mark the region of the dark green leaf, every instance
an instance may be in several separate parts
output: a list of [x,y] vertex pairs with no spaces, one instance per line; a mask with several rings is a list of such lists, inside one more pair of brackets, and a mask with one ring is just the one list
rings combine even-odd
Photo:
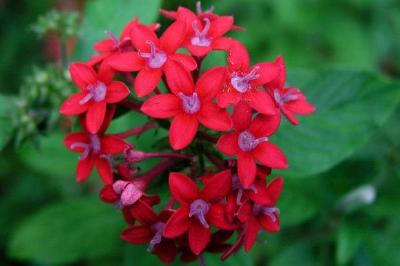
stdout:
[[1,151],[11,138],[13,130],[12,113],[12,112],[15,108],[15,105],[14,98],[10,96],[0,95],[0,151]]
[[387,120],[399,102],[400,96],[399,84],[382,80],[371,75],[360,72],[338,71],[308,72],[291,72],[289,84],[296,86],[303,90],[311,102],[315,104],[317,112],[311,116],[300,118],[300,126],[294,127],[285,122],[273,139],[283,149],[289,160],[289,169],[282,172],[283,176],[296,177],[304,177],[314,175],[330,169],[337,164],[350,156],[367,142]]
[[336,243],[336,260],[339,265],[346,265],[352,259],[356,252],[363,238],[363,229],[353,224],[348,223],[344,223],[339,229],[337,236]]
[[8,251],[9,255],[17,259],[34,261],[51,265],[65,263],[70,263],[78,260],[99,258],[115,254],[120,250],[122,243],[119,238],[119,234],[123,227],[123,223],[120,213],[115,211],[112,207],[104,204],[95,198],[81,198],[47,206],[23,222],[14,233],[10,242]]

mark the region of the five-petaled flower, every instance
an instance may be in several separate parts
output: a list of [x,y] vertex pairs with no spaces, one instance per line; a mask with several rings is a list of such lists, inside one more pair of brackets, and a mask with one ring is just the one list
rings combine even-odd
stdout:
[[187,232],[188,234],[189,246],[194,254],[199,255],[209,243],[211,234],[211,225],[221,229],[232,230],[232,225],[221,214],[222,209],[219,202],[228,194],[231,186],[231,172],[228,170],[216,174],[210,178],[201,191],[193,180],[181,173],[171,173],[169,179],[170,190],[173,196],[181,205],[171,217],[166,224],[164,232],[164,236],[168,238],[175,238]]
[[72,80],[81,91],[81,92],[73,95],[66,100],[65,100],[60,109],[60,112],[65,115],[77,115],[85,113],[86,115],[86,129],[92,134],[97,134],[104,121],[107,108],[107,104],[112,104],[120,102],[128,96],[130,92],[129,88],[121,81],[113,81],[114,71],[106,64],[102,64],[97,74],[92,67],[82,63],[72,63],[70,66],[70,72]]
[[141,109],[144,113],[151,117],[158,118],[167,118],[174,117],[170,127],[169,138],[171,146],[176,150],[183,149],[191,143],[197,133],[199,123],[208,128],[218,131],[225,131],[230,129],[232,124],[231,119],[226,110],[219,108],[212,100],[218,92],[218,89],[223,80],[223,73],[224,71],[222,67],[216,67],[208,70],[200,77],[196,85],[193,84],[193,80],[190,78],[185,79],[181,78],[171,81],[170,88],[173,94],[162,94],[154,96],[146,101],[143,105]]

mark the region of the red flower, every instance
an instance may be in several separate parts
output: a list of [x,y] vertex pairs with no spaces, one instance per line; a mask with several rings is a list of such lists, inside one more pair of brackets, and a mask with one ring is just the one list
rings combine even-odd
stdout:
[[215,14],[210,10],[203,12],[199,1],[197,4],[197,15],[189,9],[183,7],[179,7],[178,11],[174,12],[162,10],[162,14],[169,18],[174,19],[178,21],[182,21],[186,23],[186,36],[184,46],[189,50],[191,54],[197,57],[203,57],[213,50],[225,50],[229,48],[232,39],[223,37],[226,33],[235,28],[234,24],[234,20],[232,16],[219,16]]
[[295,114],[306,115],[312,114],[315,110],[315,107],[310,103],[309,103],[304,95],[298,88],[292,87],[285,87],[286,77],[286,72],[285,65],[284,61],[282,57],[278,57],[274,63],[278,68],[279,70],[277,78],[270,83],[266,84],[265,87],[268,91],[271,97],[274,101],[277,108],[279,108],[282,113],[293,125],[297,125],[298,121]]
[[244,239],[245,251],[249,251],[256,240],[259,232],[262,227],[269,232],[276,232],[280,230],[279,216],[279,209],[275,207],[277,201],[281,193],[283,186],[283,178],[275,178],[268,184],[267,188],[267,192],[270,203],[268,204],[260,204],[256,202],[247,201],[239,208],[238,215],[239,220],[243,223],[245,223],[244,230]]
[[164,236],[168,238],[175,238],[188,232],[188,239],[190,248],[194,254],[199,255],[206,247],[210,240],[211,232],[210,223],[218,228],[228,230],[232,230],[232,225],[225,220],[223,216],[223,208],[219,202],[227,195],[231,187],[231,175],[229,170],[214,175],[205,185],[201,192],[194,181],[185,175],[178,173],[171,173],[169,179],[170,190],[175,200],[181,204],[180,208],[174,213],[168,221],[165,227]]
[[235,120],[239,119],[234,117],[234,126],[235,131],[221,136],[216,145],[218,150],[225,154],[230,156],[237,155],[238,167],[238,173],[241,183],[245,188],[249,188],[254,182],[256,175],[256,161],[268,167],[280,169],[289,167],[286,157],[278,147],[270,142],[268,138],[270,136],[275,132],[279,125],[279,120],[277,120],[277,116],[266,116],[259,114],[251,123],[251,112],[246,112],[241,116],[243,121],[248,121],[245,123],[236,123]]
[[71,133],[64,139],[64,143],[67,148],[74,152],[81,153],[77,167],[76,173],[77,171],[76,180],[79,182],[85,181],[91,173],[94,166],[96,166],[98,172],[104,183],[109,184],[113,183],[113,177],[111,164],[109,160],[109,156],[121,153],[124,151],[127,146],[126,142],[119,138],[114,136],[99,134],[92,134],[85,132],[80,132],[78,133]]
[[126,241],[133,244],[148,244],[148,251],[153,253],[157,255],[160,260],[167,264],[172,263],[178,253],[178,249],[175,244],[173,240],[167,239],[163,237],[165,225],[168,219],[169,219],[173,212],[168,210],[163,210],[158,216],[149,205],[143,205],[142,212],[143,218],[142,223],[144,224],[129,227],[122,232],[121,238]]
[[81,63],[74,63],[70,65],[70,72],[72,80],[81,91],[81,92],[73,95],[66,100],[65,100],[60,109],[60,112],[65,115],[76,115],[86,113],[86,127],[89,132],[93,134],[97,133],[103,123],[106,114],[107,104],[112,104],[120,102],[128,96],[130,92],[128,87],[123,82],[117,81],[112,81],[114,73],[110,68],[103,64],[98,73],[97,73],[88,65]]
[[[133,26],[140,23],[138,19],[139,18],[135,18],[129,22],[122,32],[118,39],[112,32],[107,31],[105,32],[109,38],[100,41],[95,44],[94,48],[99,54],[94,56],[89,60],[88,65],[94,65],[101,62],[106,62],[111,56],[119,54],[124,52],[128,52],[133,50],[133,46],[130,39],[130,32]],[[153,31],[157,30],[161,26],[157,23],[146,27]]]
[[177,21],[168,28],[159,39],[153,31],[144,25],[137,24],[132,26],[131,33],[131,41],[138,52],[129,52],[118,55],[112,57],[108,62],[113,68],[119,71],[140,71],[136,77],[134,87],[138,97],[146,96],[156,88],[160,81],[163,73],[165,74],[167,81],[174,78],[184,76],[189,76],[188,72],[197,68],[197,65],[193,58],[185,54],[176,52],[180,47],[183,41],[185,30],[185,23]]
[[276,113],[274,101],[272,101],[267,92],[258,88],[275,79],[278,73],[277,67],[271,63],[259,63],[252,67],[249,66],[250,59],[246,48],[238,41],[233,41],[231,47],[230,45],[228,60],[229,63],[226,72],[226,84],[217,97],[217,102],[220,107],[225,108],[231,105],[235,105],[242,101],[246,103],[255,110],[263,114],[272,115]]
[[146,101],[142,106],[141,110],[150,117],[159,118],[173,118],[170,128],[169,140],[172,147],[176,150],[183,149],[191,143],[198,129],[198,124],[200,123],[208,128],[219,131],[229,130],[231,127],[231,119],[226,111],[218,107],[211,100],[216,94],[219,87],[223,80],[223,73],[224,71],[222,67],[217,67],[208,70],[202,75],[195,86],[191,78],[183,78],[175,79],[170,81],[170,89],[175,94],[163,94],[154,96]]

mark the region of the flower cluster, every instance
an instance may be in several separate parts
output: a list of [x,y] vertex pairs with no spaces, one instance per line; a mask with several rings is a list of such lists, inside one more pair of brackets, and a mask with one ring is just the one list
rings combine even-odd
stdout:
[[[80,154],[77,169],[77,182],[86,180],[95,166],[104,184],[100,194],[103,201],[114,204],[122,211],[128,226],[122,233],[122,239],[133,244],[148,244],[148,251],[157,255],[162,262],[169,264],[178,256],[185,262],[201,259],[204,252],[220,253],[223,261],[244,246],[246,252],[250,250],[262,229],[272,233],[279,231],[279,211],[276,204],[283,188],[283,180],[280,176],[267,182],[266,177],[270,175],[272,169],[283,169],[288,167],[287,159],[281,149],[270,141],[270,137],[279,129],[282,114],[295,126],[298,122],[295,114],[311,114],[315,110],[299,89],[285,86],[286,72],[284,60],[280,56],[274,61],[251,65],[247,49],[238,41],[225,36],[229,31],[242,29],[235,25],[233,17],[216,15],[212,9],[204,11],[198,3],[197,13],[180,6],[177,11],[161,10],[162,14],[174,22],[159,37],[156,33],[161,25],[144,25],[137,19],[132,20],[125,28],[119,38],[107,31],[108,38],[97,43],[95,47],[98,54],[85,63],[71,63],[70,72],[73,81],[80,91],[66,100],[61,107],[61,114],[80,116],[81,132],[72,133],[65,138],[65,147]],[[169,141],[172,151],[141,151],[123,139],[154,128],[169,128]],[[149,118],[148,124],[116,134],[107,134],[108,127],[118,113],[127,110],[144,114]],[[145,193],[154,179],[169,173],[170,199],[160,208],[160,196]],[[227,60],[226,65],[201,70],[202,60],[216,49],[225,52]],[[158,163],[147,172],[142,173],[136,164],[150,158],[159,158]]]

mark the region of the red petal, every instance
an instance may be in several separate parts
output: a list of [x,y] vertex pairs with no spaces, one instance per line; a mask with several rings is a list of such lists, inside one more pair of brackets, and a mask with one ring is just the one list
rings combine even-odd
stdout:
[[250,127],[250,131],[254,134],[254,136],[258,138],[261,137],[270,136],[274,134],[279,127],[280,123],[280,116],[279,114],[271,116],[267,116],[259,114],[254,120],[251,125]]
[[108,84],[112,82],[113,79],[115,74],[115,70],[108,64],[106,63],[102,63],[99,68],[98,73],[98,79],[103,82],[103,83],[108,85]]
[[258,220],[262,227],[269,232],[274,233],[274,232],[278,232],[280,229],[280,223],[279,218],[275,213],[275,221],[272,220],[271,217],[270,217],[266,215],[261,215]]
[[183,113],[175,116],[172,121],[169,132],[169,138],[171,146],[175,150],[179,150],[184,148],[191,144],[197,132],[198,128],[198,120],[193,116]]
[[182,235],[183,234],[189,229],[190,221],[188,216],[189,214],[188,208],[184,206],[181,206],[170,218],[166,224],[163,235],[167,238],[175,238]]
[[77,172],[76,178],[77,182],[82,182],[86,180],[90,175],[94,166],[94,161],[92,157],[90,156],[85,159],[81,160],[78,161],[77,168],[76,172]]
[[209,32],[209,35],[213,37],[213,38],[222,36],[223,35],[232,29],[233,24],[234,20],[232,16],[219,16],[212,20]]
[[202,46],[192,45],[190,42],[186,47],[192,55],[196,57],[201,58],[205,56],[210,52],[212,51],[212,46]]
[[77,63],[72,63],[69,68],[70,73],[72,81],[82,90],[86,90],[87,86],[90,84],[95,84],[97,80],[97,76],[94,70],[89,66],[83,63],[75,62]]
[[237,104],[241,99],[241,95],[239,92],[232,90],[228,91],[225,91],[221,93],[217,96],[217,104],[222,108],[226,108],[229,106]]
[[229,156],[231,156],[236,155],[239,151],[238,141],[238,137],[237,133],[230,133],[222,135],[220,138],[219,138],[217,143],[216,146],[219,151]]
[[170,89],[174,94],[178,94],[179,92],[183,92],[184,94],[189,95],[193,93],[194,89],[194,85],[191,74],[179,63],[176,62],[172,60],[168,60],[165,65],[164,67],[164,71],[166,78],[168,86]]
[[279,69],[275,64],[271,63],[258,63],[260,64],[256,64],[255,67],[259,66],[259,69],[257,73],[259,76],[259,77],[256,81],[255,79],[255,84],[256,86],[260,86],[272,81],[273,80],[278,76]]
[[131,33],[131,41],[137,50],[142,51],[150,51],[150,45],[146,42],[150,41],[154,43],[158,48],[159,46],[159,41],[155,33],[150,29],[146,26],[141,24],[137,24],[132,26]]
[[285,63],[282,56],[279,56],[274,62],[274,64],[277,68],[278,73],[277,76],[271,83],[267,84],[267,87],[270,88],[283,88],[285,84],[286,80],[286,70]]
[[240,101],[239,103],[234,106],[232,117],[233,122],[233,126],[235,130],[235,131],[240,132],[245,130],[249,128],[249,127],[252,123],[252,110],[248,104],[244,101]]
[[95,157],[95,162],[98,174],[99,174],[102,180],[105,184],[112,184],[113,182],[113,177],[112,170],[110,162],[106,159],[101,158],[97,157],[96,159]]
[[107,185],[103,187],[100,193],[100,197],[102,201],[109,203],[113,203],[117,201],[118,200],[118,196],[113,189],[112,185]]
[[274,179],[268,184],[267,189],[268,196],[273,206],[274,205],[277,203],[277,202],[281,194],[283,187],[284,180],[280,177],[278,177]]
[[159,259],[164,263],[168,265],[170,265],[175,259],[178,253],[178,250],[173,241],[167,241],[165,240],[155,246],[153,253],[156,254]]
[[211,208],[208,214],[207,213],[207,217],[211,224],[220,229],[225,230],[233,230],[237,227],[236,226],[228,221],[225,215],[225,206],[221,204],[216,204],[211,207]]
[[141,111],[147,115],[154,118],[167,118],[172,117],[176,115],[182,111],[181,100],[172,94],[161,94],[152,97],[145,102],[141,107]]
[[206,99],[206,100],[214,98],[222,89],[224,81],[225,81],[225,74],[226,72],[224,67],[215,67],[210,69],[209,69],[202,74],[198,81],[196,85],[196,90],[201,97],[202,99]]
[[191,225],[189,229],[188,239],[189,241],[189,245],[191,249],[194,254],[199,255],[206,247],[210,241],[211,235],[211,229],[209,228],[205,228],[198,220],[194,219],[191,220]]
[[160,69],[142,69],[138,74],[135,80],[135,83],[134,88],[136,93],[138,97],[142,97],[147,95],[153,91],[158,85],[161,79],[162,75],[162,70]]
[[169,19],[175,20],[177,17],[177,13],[176,11],[172,11],[161,9],[160,8],[160,13],[165,17]]
[[212,44],[212,48],[215,50],[229,50],[232,44],[233,40],[232,38],[225,37],[221,37],[213,40]]
[[254,244],[257,239],[259,230],[260,230],[260,225],[257,219],[253,218],[252,219],[251,218],[247,224],[246,224],[244,241],[245,247],[245,251],[248,252]]
[[252,91],[248,93],[246,93],[246,101],[247,99],[249,105],[254,109],[259,112],[266,115],[272,115],[276,114],[276,108],[275,104],[273,100],[266,91],[258,89]]
[[255,158],[263,164],[269,167],[277,169],[283,169],[288,167],[288,162],[285,155],[283,153],[277,146],[268,141],[269,142],[264,142],[259,144],[252,152]]
[[160,44],[161,42],[162,49],[168,53],[173,53],[177,50],[178,50],[182,43],[185,37],[186,26],[184,22],[178,20],[170,25],[164,32],[160,39]]
[[246,48],[243,44],[238,41],[233,41],[230,48],[228,56],[228,63],[230,64],[230,68],[234,69],[235,70],[247,70],[249,66],[250,60],[248,52]]
[[130,207],[130,211],[133,217],[139,221],[144,224],[152,225],[158,221],[158,219],[157,215],[151,207],[151,206],[144,202],[139,200],[134,204]]
[[127,72],[134,71],[138,71],[144,68],[145,64],[145,60],[142,57],[138,56],[136,52],[128,52],[120,54],[114,55],[107,59],[107,62],[110,66],[119,71],[123,71]]
[[304,100],[298,100],[296,101],[291,101],[286,103],[285,106],[287,109],[295,113],[303,115],[308,115],[315,112],[316,109],[315,108],[312,104]]
[[121,235],[121,239],[130,243],[135,244],[145,244],[149,243],[152,238],[153,238],[154,234],[150,228],[146,225],[142,225],[140,226],[136,226],[128,228],[123,231]]
[[108,103],[117,103],[121,101],[127,97],[130,93],[130,91],[128,87],[127,87],[125,83],[118,81],[113,81],[108,85],[107,89],[107,92],[106,99]]
[[281,105],[281,110],[284,116],[288,119],[290,123],[294,125],[298,125],[298,120],[293,112],[287,109],[286,108],[284,104],[282,107]]
[[212,177],[208,179],[208,181],[205,185],[201,193],[202,198],[209,202],[217,202],[224,198],[228,194],[231,189],[232,185],[231,186],[232,180],[231,172],[230,170],[226,170],[216,174]]
[[224,131],[228,130],[232,128],[232,121],[229,115],[225,109],[220,109],[222,108],[217,107],[217,105],[210,102],[202,102],[202,105],[197,117],[200,123],[204,125],[205,127],[218,131]]
[[86,114],[86,126],[88,131],[93,134],[96,134],[99,130],[104,120],[106,111],[106,103],[105,101],[101,101],[93,104],[90,106]]
[[79,153],[83,152],[84,148],[80,147],[76,147],[73,149],[70,147],[75,143],[89,143],[89,138],[88,134],[79,132],[75,133],[71,133],[65,137],[64,142],[64,144],[67,148],[68,149],[74,152],[79,152]]
[[184,54],[180,53],[178,53],[170,55],[170,59],[174,60],[178,62],[188,71],[194,71],[196,68],[197,70],[197,64],[195,60],[189,55]]
[[109,52],[113,49],[115,44],[113,40],[109,39],[105,39],[98,42],[94,45],[94,49],[98,52],[101,53],[105,52]]
[[113,136],[108,135],[106,136],[102,136],[101,139],[101,152],[104,154],[108,154],[113,155],[121,153],[126,149],[128,145],[125,141],[120,138]]
[[[256,165],[255,161],[253,157],[250,153],[240,152],[237,160],[238,162],[238,174],[242,185],[246,188],[252,185],[254,182],[256,175]],[[258,145],[259,146],[262,144]]]
[[169,185],[171,193],[175,200],[182,204],[189,204],[199,197],[199,193],[198,188],[195,182],[184,174],[172,172],[169,176]]
[[[239,207],[238,213],[237,211],[237,216],[240,222],[244,223],[250,220],[253,216],[252,210],[253,206],[249,201],[245,202]],[[236,202],[236,199],[235,200]]]
[[77,115],[86,112],[88,108],[88,104],[80,104],[80,101],[88,94],[86,93],[77,93],[79,94],[74,94],[64,101],[60,109],[60,113],[64,115]]

